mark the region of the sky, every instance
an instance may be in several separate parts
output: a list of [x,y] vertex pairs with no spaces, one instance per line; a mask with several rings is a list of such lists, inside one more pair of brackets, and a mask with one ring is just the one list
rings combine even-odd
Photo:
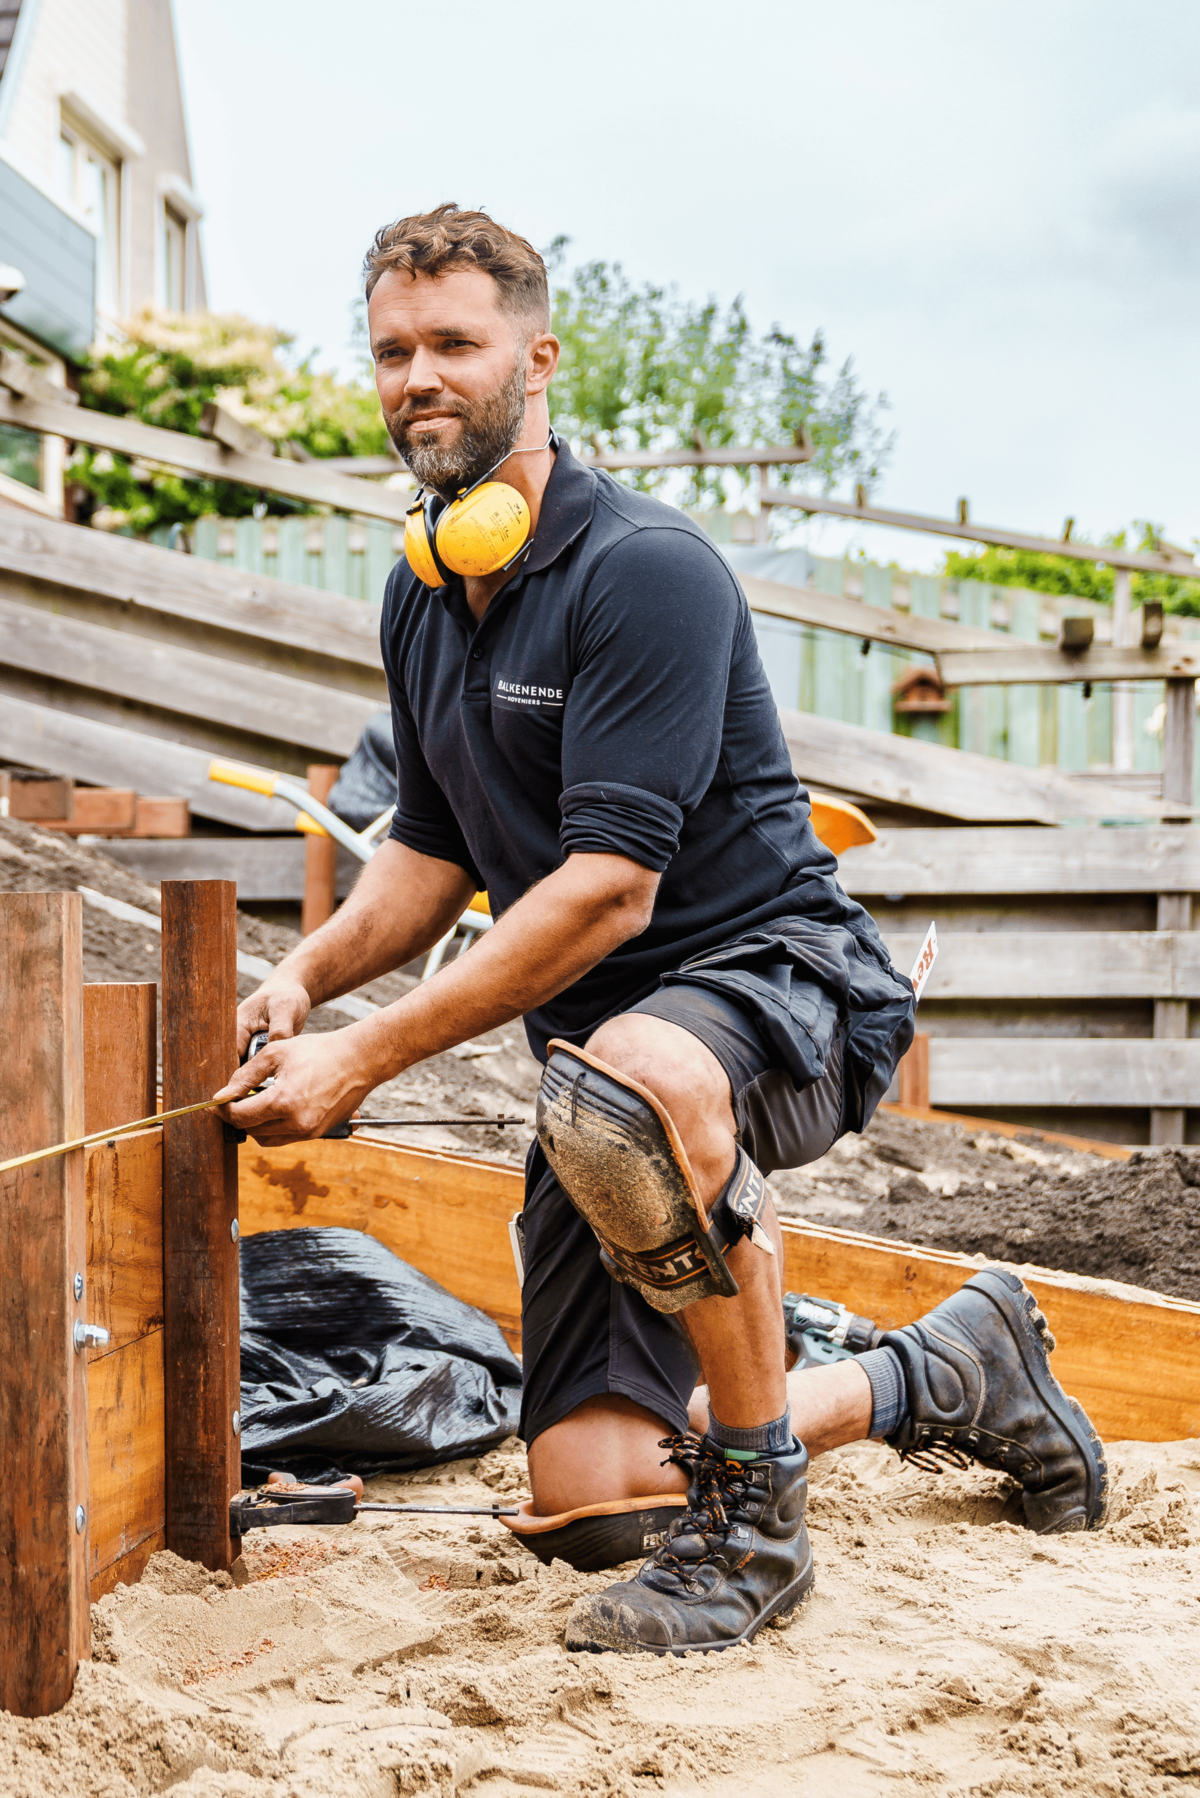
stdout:
[[[210,304],[284,326],[323,364],[351,372],[350,321],[363,253],[379,224],[448,199],[486,209],[541,247],[565,232],[571,259],[620,261],[634,280],[676,285],[684,298],[743,299],[756,330],[824,331],[833,360],[850,356],[865,387],[887,395],[897,444],[875,498],[885,506],[948,517],[965,495],[974,520],[1057,536],[1068,514],[1090,536],[1148,517],[1179,545],[1200,538],[1197,444],[1200,406],[1200,6],[1186,0],[856,0],[853,6],[774,0],[739,7],[710,0],[458,1],[452,8],[388,0],[174,0],[196,187],[205,201],[204,247]],[[946,541],[871,528],[823,525],[808,540],[824,554],[846,547],[912,567],[938,567]]]

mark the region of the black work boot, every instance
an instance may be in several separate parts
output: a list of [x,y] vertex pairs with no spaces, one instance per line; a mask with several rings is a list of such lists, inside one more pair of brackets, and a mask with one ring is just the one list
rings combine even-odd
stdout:
[[708,1439],[690,1435],[666,1438],[661,1445],[689,1474],[688,1508],[672,1524],[666,1541],[632,1578],[575,1602],[567,1621],[565,1638],[567,1649],[668,1654],[718,1650],[751,1640],[763,1625],[785,1626],[814,1584],[813,1560],[805,1524],[808,1454],[797,1442],[789,1454],[744,1461],[730,1459]]
[[1080,1404],[1065,1393],[1048,1366],[1055,1341],[1033,1296],[1013,1272],[988,1267],[916,1323],[883,1335],[879,1346],[893,1349],[904,1367],[909,1416],[887,1440],[904,1458],[929,1467],[941,1460],[964,1466],[969,1459],[1009,1474],[1021,1484],[1026,1525],[1040,1535],[1098,1528],[1104,1521],[1107,1499],[1107,1471],[1102,1444]]

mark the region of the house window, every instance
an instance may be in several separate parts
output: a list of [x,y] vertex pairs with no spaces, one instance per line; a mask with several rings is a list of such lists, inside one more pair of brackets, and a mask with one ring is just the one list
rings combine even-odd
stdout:
[[119,309],[119,251],[120,165],[82,135],[64,123],[59,138],[59,178],[62,194],[81,212],[96,235],[96,301],[98,309],[115,316]]
[[158,305],[168,311],[183,312],[186,306],[187,224],[165,201],[161,217],[158,265]]

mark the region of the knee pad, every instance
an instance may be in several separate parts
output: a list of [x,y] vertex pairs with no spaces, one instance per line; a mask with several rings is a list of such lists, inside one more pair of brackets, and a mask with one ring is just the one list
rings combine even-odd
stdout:
[[613,1277],[636,1287],[656,1311],[674,1312],[705,1296],[734,1296],[739,1288],[724,1259],[730,1246],[745,1233],[771,1249],[759,1221],[767,1199],[761,1173],[739,1148],[734,1172],[709,1217],[670,1114],[647,1089],[586,1052],[554,1040],[539,1091],[536,1122],[541,1147],[568,1197],[598,1236],[603,1265]]
[[537,1517],[528,1501],[520,1505],[515,1516],[500,1519],[545,1565],[558,1558],[580,1571],[602,1571],[648,1555],[662,1543],[673,1521],[681,1515],[687,1501],[685,1495],[659,1495],[600,1503],[548,1517]]

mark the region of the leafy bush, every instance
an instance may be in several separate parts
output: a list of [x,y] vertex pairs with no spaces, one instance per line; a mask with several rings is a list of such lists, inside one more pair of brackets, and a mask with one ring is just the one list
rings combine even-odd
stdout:
[[[1113,592],[1113,570],[1106,565],[1039,552],[989,546],[970,553],[947,551],[942,572],[950,577],[1079,597],[1110,604]],[[1134,572],[1131,583],[1132,602],[1137,606],[1148,600],[1162,600],[1165,611],[1200,616],[1200,580],[1158,572]],[[1131,530],[1138,551],[1150,552],[1158,548],[1162,540],[1161,527],[1137,519]],[[1121,530],[1101,538],[1101,547],[1127,548],[1131,533]]]
[[[235,315],[161,313],[148,308],[127,326],[125,341],[100,345],[82,380],[82,405],[184,433],[197,434],[204,405],[214,400],[277,443],[294,442],[314,457],[384,453],[388,441],[373,386],[341,383],[304,361],[292,366],[284,356],[293,341],[286,334]],[[157,525],[189,521],[208,512],[240,517],[263,505],[271,514],[304,511],[304,505],[238,484],[182,475],[160,466],[80,446],[70,464],[68,478],[77,489],[77,515],[90,515],[94,523],[143,535]]]

